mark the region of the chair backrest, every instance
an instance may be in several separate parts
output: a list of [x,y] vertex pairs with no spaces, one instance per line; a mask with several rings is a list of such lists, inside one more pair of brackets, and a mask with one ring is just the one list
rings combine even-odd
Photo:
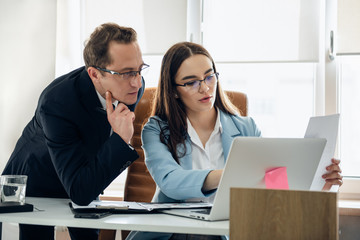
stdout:
[[[147,120],[151,113],[151,109],[154,96],[156,88],[146,88],[143,96],[139,102],[136,108],[135,113],[136,118],[134,122],[134,133],[131,144],[135,148],[139,155],[139,159],[138,159],[128,167],[128,172],[125,184],[124,195],[124,201],[150,202],[156,189],[156,185],[147,169],[147,168],[144,162],[144,153],[141,147],[142,146],[141,139],[141,134],[143,123],[147,122]],[[238,92],[228,91],[227,90],[227,94],[232,103],[241,111],[241,115],[246,116],[247,114],[247,98],[246,94]]]

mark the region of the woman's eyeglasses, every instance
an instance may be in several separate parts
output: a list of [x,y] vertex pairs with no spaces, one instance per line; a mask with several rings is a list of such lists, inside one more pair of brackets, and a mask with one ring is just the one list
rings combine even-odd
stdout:
[[187,82],[183,84],[174,84],[177,86],[185,87],[186,89],[186,90],[194,92],[199,91],[200,85],[201,87],[201,82],[203,82],[209,87],[211,87],[215,85],[218,79],[219,72],[218,74],[218,71],[207,76],[202,80],[195,80]]

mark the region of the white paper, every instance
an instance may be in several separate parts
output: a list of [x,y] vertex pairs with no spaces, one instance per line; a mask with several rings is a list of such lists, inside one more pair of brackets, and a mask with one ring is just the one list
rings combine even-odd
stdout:
[[203,208],[212,207],[213,205],[212,203],[204,202],[183,202],[181,203],[138,203],[142,206],[148,209],[184,209],[199,208]]
[[[305,138],[324,138],[327,140],[320,162],[316,171],[315,176],[311,185],[310,190],[321,191],[326,181],[321,176],[326,173],[326,167],[331,165],[331,160],[334,156],[335,152],[337,136],[338,132],[339,119],[340,115],[338,113],[333,115],[315,117],[311,117],[305,134]],[[333,186],[329,191],[338,191],[338,186]]]
[[140,205],[136,202],[118,201],[109,201],[93,200],[89,205],[85,206],[80,206],[72,202],[72,205],[74,209],[87,209],[91,208],[96,209],[94,208],[103,209],[131,209],[135,210],[144,209],[146,208]]

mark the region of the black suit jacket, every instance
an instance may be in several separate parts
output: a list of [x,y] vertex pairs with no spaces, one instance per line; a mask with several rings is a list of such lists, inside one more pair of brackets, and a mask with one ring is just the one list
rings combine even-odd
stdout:
[[[82,205],[87,205],[93,200],[128,166],[139,157],[137,152],[133,150],[115,132],[110,136],[111,129],[106,113],[102,108],[94,86],[84,66],[54,80],[42,93],[39,100],[35,115],[25,128],[2,174],[23,174],[28,176],[26,195],[36,197],[52,197],[69,198],[76,203]],[[144,83],[142,79],[142,87],[139,91],[137,103],[128,107],[133,111],[144,90]]]

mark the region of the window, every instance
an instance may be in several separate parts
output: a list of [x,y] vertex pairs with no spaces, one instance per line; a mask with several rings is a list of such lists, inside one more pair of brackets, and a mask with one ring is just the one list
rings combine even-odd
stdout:
[[343,174],[346,176],[355,177],[360,177],[360,160],[358,156],[360,156],[359,140],[360,132],[360,113],[359,109],[360,103],[360,56],[342,56],[338,58],[338,74],[340,89],[339,93],[340,99],[341,124],[340,131],[340,156],[343,162],[342,165]]
[[264,137],[303,137],[310,117],[314,115],[314,78],[316,69],[314,63],[253,63],[249,64],[233,63],[220,63],[217,63],[217,70],[220,74],[219,78],[224,89],[240,91],[247,94],[249,102],[249,116],[253,117],[261,131]]
[[[359,180],[360,170],[359,152],[356,139],[360,132],[358,125],[360,118],[358,111],[360,98],[356,97],[359,91],[360,65],[360,30],[360,5],[358,1],[345,0],[341,1],[309,1],[305,0],[291,1],[274,0],[268,1],[257,0],[253,1],[231,0],[218,1],[217,0],[203,1],[202,42],[218,62],[217,66],[224,88],[242,91],[248,94],[249,102],[249,115],[253,117],[263,132],[263,136],[288,136],[299,137],[303,136],[309,117],[315,115],[324,115],[340,112],[341,116],[337,158],[341,158],[345,185],[339,190],[347,194],[346,197],[360,198]],[[334,42],[336,51],[336,40],[339,40],[339,49],[343,53],[353,55],[337,57],[334,61],[328,60],[328,53],[330,46],[330,31],[334,32]],[[336,35],[336,19],[338,15],[339,35]]]
[[217,64],[217,69],[220,73],[220,79],[225,90],[230,89],[244,92],[248,95],[249,103],[249,115],[253,117],[262,131],[263,136],[270,137],[303,137],[310,117],[314,115],[315,111],[314,99],[316,75],[318,58],[320,15],[320,1],[294,0],[296,1],[277,0],[263,1],[229,0],[221,1],[212,0],[203,2],[202,43],[207,48]]
[[344,184],[340,189],[340,197],[344,199],[360,199],[360,166],[358,141],[358,137],[360,133],[360,128],[359,124],[360,120],[360,114],[359,109],[360,99],[359,95],[360,87],[360,55],[355,55],[351,56],[342,56],[338,57],[338,65],[337,67],[338,71],[340,108],[341,116],[339,146],[339,153],[342,164],[343,175],[347,177],[344,180]]
[[202,44],[209,50],[213,57],[218,61],[237,62],[235,61],[248,62],[314,62],[318,60],[319,33],[320,25],[321,1],[301,0],[254,0],[250,1],[244,0],[203,0]]
[[358,96],[360,75],[360,2],[351,0],[337,1],[337,44],[338,42],[336,64],[339,110],[341,114],[340,135],[339,142],[339,153],[342,163],[343,175],[347,177],[344,180],[344,184],[340,189],[340,197],[345,199],[360,199],[360,163],[358,146],[355,144],[358,142],[357,137],[360,131],[359,125],[360,115],[358,112],[360,100]]

